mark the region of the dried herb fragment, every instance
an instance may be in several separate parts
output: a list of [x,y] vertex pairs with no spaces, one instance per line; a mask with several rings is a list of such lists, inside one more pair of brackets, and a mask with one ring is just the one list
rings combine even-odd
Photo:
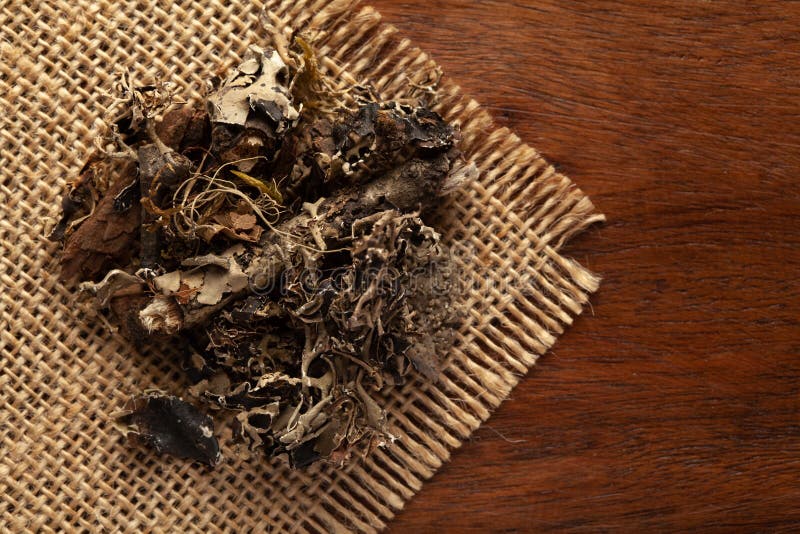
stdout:
[[[88,215],[78,227],[69,223],[69,218],[76,213],[72,210],[65,210],[65,216],[56,231],[55,236],[61,234],[65,243],[62,258],[61,280],[71,280],[79,277],[85,280],[92,280],[106,269],[123,266],[128,263],[135,253],[141,221],[139,212],[133,211],[121,213],[115,209],[115,198],[136,175],[137,169],[135,163],[120,161],[104,161],[92,159],[87,165],[86,170],[82,175],[82,184],[78,188],[87,189],[95,187],[96,173],[103,173],[104,178],[116,172],[113,181],[90,215]],[[94,185],[87,185],[91,181]]]
[[132,442],[151,448],[158,454],[168,454],[179,458],[190,459],[213,467],[219,462],[221,455],[218,442],[214,436],[214,424],[212,418],[199,412],[194,406],[176,397],[155,393],[151,393],[131,399],[127,411],[118,417],[117,421]]
[[[135,344],[168,343],[185,348],[183,365],[193,383],[188,392],[214,409],[234,412],[234,435],[252,451],[268,456],[284,455],[295,468],[322,461],[338,465],[394,440],[378,393],[404,383],[412,372],[436,382],[443,355],[451,345],[463,311],[454,306],[459,279],[446,244],[426,220],[448,194],[475,177],[477,171],[459,152],[459,129],[430,109],[427,101],[385,102],[364,86],[343,86],[322,70],[311,40],[275,31],[270,48],[251,47],[240,65],[213,84],[202,106],[175,106],[169,83],[139,85],[129,76],[123,79],[106,135],[64,197],[62,218],[51,238],[63,241],[62,276],[84,280],[80,288],[93,294]],[[214,465],[220,456],[209,419],[178,398],[149,394],[136,398],[122,420],[132,438],[157,450]]]

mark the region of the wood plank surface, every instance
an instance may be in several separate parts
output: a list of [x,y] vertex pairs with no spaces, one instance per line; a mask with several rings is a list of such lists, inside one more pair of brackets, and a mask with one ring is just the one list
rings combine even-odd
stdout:
[[498,123],[510,127],[580,185],[610,221],[573,241],[565,252],[605,277],[591,311],[579,319],[491,419],[424,488],[392,525],[391,532],[485,532],[689,530],[728,531],[800,531],[800,294],[800,2],[709,1],[560,1],[372,0],[385,17],[441,63],[449,76],[494,112]]

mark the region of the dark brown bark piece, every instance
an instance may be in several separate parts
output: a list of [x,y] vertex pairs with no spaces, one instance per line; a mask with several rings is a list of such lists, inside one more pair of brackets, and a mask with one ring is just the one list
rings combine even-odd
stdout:
[[67,238],[62,258],[62,267],[60,277],[63,281],[70,281],[76,278],[84,280],[96,280],[99,275],[114,267],[123,266],[130,262],[138,248],[138,237],[141,218],[140,210],[132,209],[121,213],[115,210],[114,203],[115,197],[136,178],[137,166],[133,161],[109,162],[117,176],[98,204],[94,213]]
[[180,152],[194,148],[206,146],[210,135],[210,125],[207,112],[202,106],[181,106],[166,113],[162,121],[158,122],[156,126],[156,134],[166,146]]

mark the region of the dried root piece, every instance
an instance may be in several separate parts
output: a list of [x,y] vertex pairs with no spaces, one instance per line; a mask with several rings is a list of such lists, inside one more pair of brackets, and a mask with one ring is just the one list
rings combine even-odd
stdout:
[[212,418],[201,413],[192,405],[176,397],[157,393],[149,393],[132,399],[124,412],[117,419],[121,429],[132,442],[151,448],[158,454],[167,454],[181,458],[190,459],[213,467],[220,461],[221,455],[218,443],[214,435],[214,426]]
[[[214,82],[203,106],[169,109],[175,98],[168,83],[140,86],[128,75],[120,85],[120,98],[97,150],[65,195],[62,218],[51,237],[64,241],[63,277],[83,279],[82,289],[95,294],[99,306],[108,308],[123,334],[138,344],[169,342],[186,349],[184,367],[194,383],[189,392],[216,409],[236,412],[234,434],[252,450],[268,456],[285,455],[295,468],[322,461],[338,465],[393,441],[385,411],[377,399],[383,389],[405,383],[412,372],[437,381],[443,355],[452,344],[461,313],[454,305],[459,276],[437,231],[424,222],[445,196],[476,176],[476,168],[461,158],[459,130],[426,106],[432,87],[418,88],[425,100],[386,103],[366,87],[339,83],[325,76],[311,41],[300,35],[275,31],[269,48],[251,47],[244,59],[224,80]],[[133,439],[164,452],[214,465],[220,456],[209,419],[178,398],[149,394],[136,398],[121,419]]]

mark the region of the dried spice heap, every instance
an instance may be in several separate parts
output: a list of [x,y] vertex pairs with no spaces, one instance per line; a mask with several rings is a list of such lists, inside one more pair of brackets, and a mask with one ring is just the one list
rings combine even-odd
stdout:
[[[403,383],[412,370],[436,381],[441,356],[452,342],[456,315],[448,253],[436,231],[423,222],[442,197],[473,176],[475,168],[464,163],[457,147],[459,132],[427,107],[427,102],[383,102],[366,86],[337,86],[320,72],[314,50],[300,35],[287,39],[275,32],[272,48],[251,47],[242,63],[222,80],[214,80],[203,106],[176,105],[169,84],[139,86],[129,77],[123,79],[107,132],[63,199],[63,216],[51,237],[63,242],[62,278],[80,281],[135,344],[175,344],[183,349],[194,395],[212,406],[235,412],[235,435],[250,447],[271,456],[286,453],[295,467],[321,460],[341,465],[357,450],[368,451],[391,440],[384,411],[370,393]],[[150,393],[133,400],[120,422],[135,439],[162,451],[212,464],[220,457],[211,420],[178,398]]]

